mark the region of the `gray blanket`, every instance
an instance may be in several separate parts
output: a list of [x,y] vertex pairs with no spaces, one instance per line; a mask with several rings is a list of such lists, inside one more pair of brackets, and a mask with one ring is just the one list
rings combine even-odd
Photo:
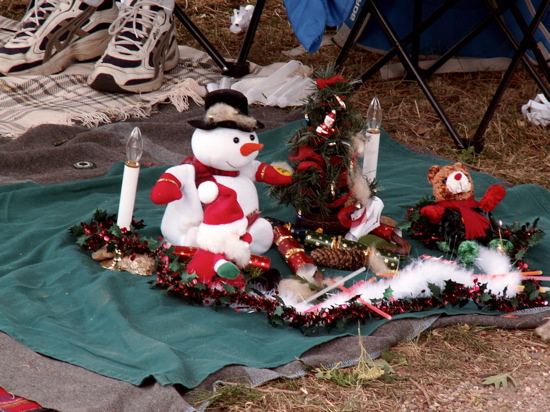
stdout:
[[[204,108],[193,106],[188,112],[180,113],[170,106],[164,106],[159,112],[148,118],[100,126],[92,129],[76,126],[42,125],[30,130],[15,141],[0,141],[0,184],[8,184],[31,181],[41,184],[50,184],[97,177],[108,171],[114,163],[124,160],[124,140],[135,126],[140,126],[145,142],[144,163],[155,166],[177,164],[191,153],[189,139],[193,129],[186,120],[202,117]],[[33,352],[7,335],[0,333],[0,353],[2,376],[0,386],[13,393],[36,401],[45,407],[65,411],[191,411],[202,408],[190,404],[192,398],[183,388],[163,387],[152,381],[139,387],[94,373],[73,365],[54,360]],[[489,325],[505,328],[533,328],[543,323],[549,312],[524,312],[516,318],[476,315],[464,315],[445,317],[433,316],[420,319],[401,319],[386,323],[369,336],[362,337],[363,346],[373,358],[379,355],[380,351],[418,335],[423,330],[458,323]],[[310,366],[355,365],[361,353],[358,337],[352,336],[337,339],[318,346],[301,355],[301,360]],[[306,373],[303,363],[296,361],[273,369],[256,369],[237,365],[226,367],[210,376],[200,384],[200,388],[210,389],[214,381],[246,376],[254,385],[280,377],[297,377]],[[304,117],[300,111],[288,112],[272,108],[261,108],[252,110],[252,115],[264,123],[268,130]],[[77,167],[84,164],[91,166],[86,168]]]

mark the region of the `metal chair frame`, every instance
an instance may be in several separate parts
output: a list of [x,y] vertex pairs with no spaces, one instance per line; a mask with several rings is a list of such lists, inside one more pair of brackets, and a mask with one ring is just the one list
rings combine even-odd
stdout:
[[[359,86],[371,77],[395,56],[399,58],[406,70],[409,77],[415,80],[441,120],[459,149],[465,149],[472,145],[477,153],[484,149],[484,135],[501,99],[521,61],[531,76],[545,95],[550,98],[550,89],[526,54],[527,49],[532,51],[547,82],[550,82],[550,68],[541,53],[533,36],[538,28],[550,4],[550,0],[542,0],[531,22],[528,25],[517,7],[517,0],[504,0],[500,6],[492,0],[481,0],[488,10],[488,15],[473,29],[427,69],[420,69],[418,65],[419,55],[419,35],[460,0],[447,0],[437,9],[421,21],[422,0],[415,0],[412,31],[401,39],[397,35],[389,20],[381,11],[376,0],[366,0],[336,60],[336,66],[340,67],[344,62],[350,49],[355,42],[368,16],[372,16],[377,20],[393,47],[388,51],[362,74],[357,82]],[[453,126],[425,79],[430,76],[462,48],[478,36],[494,20],[515,51],[510,63],[474,135],[470,138],[462,138]],[[511,11],[523,35],[520,41],[516,39],[503,19],[502,15],[507,10]],[[411,54],[404,48],[411,43]]]
[[192,21],[178,4],[175,5],[174,11],[174,15],[183,25],[219,67],[224,75],[232,77],[239,78],[250,73],[249,64],[247,60],[254,38],[266,0],[257,0],[252,17],[243,42],[238,58],[234,61],[230,61],[226,60]]

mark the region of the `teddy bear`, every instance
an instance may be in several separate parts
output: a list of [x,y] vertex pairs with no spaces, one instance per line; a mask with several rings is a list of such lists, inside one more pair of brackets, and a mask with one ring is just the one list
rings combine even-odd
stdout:
[[433,195],[435,202],[420,209],[420,214],[426,218],[432,226],[433,235],[446,243],[452,251],[456,251],[460,244],[466,240],[472,240],[484,245],[496,236],[490,213],[503,199],[506,193],[504,187],[497,184],[490,186],[486,192],[479,201],[474,198],[474,184],[470,174],[462,163],[458,162],[452,165],[441,166],[435,165],[430,168],[427,175],[428,180],[433,186]]

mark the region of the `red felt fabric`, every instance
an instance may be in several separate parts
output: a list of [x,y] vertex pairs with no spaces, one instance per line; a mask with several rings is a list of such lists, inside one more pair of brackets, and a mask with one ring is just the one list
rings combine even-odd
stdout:
[[9,393],[0,387],[0,412],[24,412],[42,409],[41,405],[37,403]]

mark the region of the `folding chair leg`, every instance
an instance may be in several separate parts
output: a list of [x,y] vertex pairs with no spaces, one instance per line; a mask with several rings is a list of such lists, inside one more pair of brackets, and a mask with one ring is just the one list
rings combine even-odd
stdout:
[[429,87],[409,57],[406,51],[401,44],[396,34],[382,14],[374,0],[372,0],[368,3],[372,14],[378,21],[388,38],[395,47],[397,47],[399,57],[405,68],[414,78],[430,103],[444,124],[458,148],[464,150],[467,146],[466,141],[461,138],[456,131]]
[[177,3],[174,9],[174,15],[183,25],[219,67],[224,75],[239,78],[250,73],[249,63],[247,61],[248,55],[253,41],[266,0],[258,0],[255,7],[238,59],[234,62],[228,62],[216,49],[185,13]]
[[357,16],[348,36],[338,55],[335,63],[335,67],[340,67],[345,60],[351,48],[356,41],[361,29],[363,28],[363,24],[365,21],[370,11],[366,5],[363,5],[358,15]]
[[524,37],[519,45],[507,70],[504,75],[502,80],[473,138],[469,141],[478,151],[478,148],[483,148],[483,136],[494,113],[507,87],[508,87],[512,77],[516,70],[527,49],[528,44],[533,37],[544,15],[550,4],[550,0],[545,0],[545,4],[541,5],[533,18],[529,27],[528,33],[524,33]]
[[[549,66],[537,45],[535,39],[529,35],[527,48],[532,51],[539,65],[539,67],[545,76],[547,81],[550,82],[550,68]],[[548,98],[550,98],[550,91],[544,82],[542,82],[528,57],[524,54],[522,57],[523,62],[541,89]],[[514,15],[515,19],[523,33],[528,33],[529,29],[528,25],[516,4],[511,10]],[[509,31],[504,22],[499,22],[507,36],[510,36]],[[517,48],[517,41],[516,46]]]
[[205,50],[207,53],[221,69],[223,73],[224,72],[228,71],[228,65],[226,61],[220,54],[203,34],[188,17],[178,4],[175,4],[174,15],[184,26],[197,41]]
[[262,12],[265,6],[265,0],[257,0],[244,41],[243,42],[239,56],[237,60],[237,64],[242,64],[246,63],[251,46],[259,23]]

